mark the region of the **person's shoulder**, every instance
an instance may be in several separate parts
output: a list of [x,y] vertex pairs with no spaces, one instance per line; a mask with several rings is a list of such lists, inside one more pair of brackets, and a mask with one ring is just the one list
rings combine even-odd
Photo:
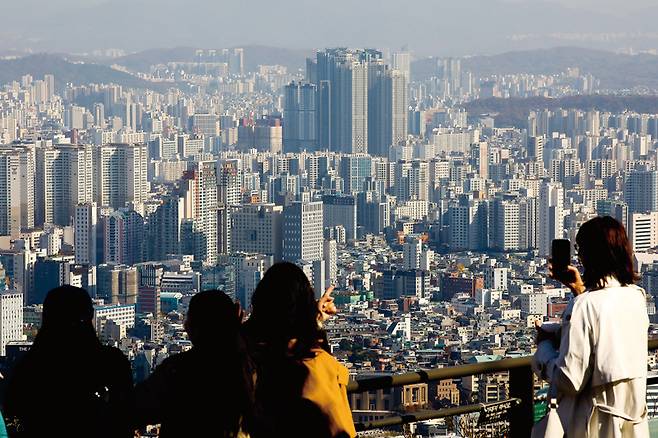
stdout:
[[195,368],[200,368],[194,365],[200,365],[196,356],[193,350],[189,350],[187,351],[173,354],[163,359],[161,363],[155,369],[160,372],[177,373],[184,369],[193,372]]
[[309,358],[304,360],[304,364],[308,367],[313,368],[330,370],[333,372],[340,372],[341,368],[346,368],[332,355],[326,351],[322,349],[314,349],[313,352],[315,353],[314,357]]
[[100,355],[102,359],[112,363],[118,363],[120,362],[125,363],[129,363],[129,361],[125,354],[119,349],[115,347],[107,346],[102,346],[100,351]]

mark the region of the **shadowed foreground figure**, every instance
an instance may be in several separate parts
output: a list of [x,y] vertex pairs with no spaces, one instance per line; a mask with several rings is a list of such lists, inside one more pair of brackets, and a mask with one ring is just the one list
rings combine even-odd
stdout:
[[257,286],[252,298],[252,314],[245,327],[257,365],[256,414],[252,434],[253,438],[270,437],[352,437],[356,435],[346,392],[348,372],[328,351],[326,334],[320,323],[335,311],[329,290],[320,301],[316,301],[314,292],[304,272],[296,265],[289,263],[278,263],[271,267]]
[[129,362],[120,350],[100,344],[92,324],[93,314],[92,302],[86,290],[71,286],[63,286],[50,291],[44,301],[42,325],[29,352],[16,366],[8,384],[4,412],[10,427],[10,437],[46,437],[55,436],[78,437],[133,437],[128,415],[132,387],[132,375]]
[[159,366],[147,380],[136,386],[136,398],[137,428],[150,424],[161,424],[160,437],[238,437],[248,430],[253,402],[253,379],[246,350],[239,332],[241,320],[239,309],[225,293],[216,290],[199,292],[190,300],[185,327],[193,346],[189,351],[169,357]]

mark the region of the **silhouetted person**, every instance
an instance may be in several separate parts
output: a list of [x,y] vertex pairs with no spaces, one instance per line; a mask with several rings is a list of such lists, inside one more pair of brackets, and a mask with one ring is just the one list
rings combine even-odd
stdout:
[[328,315],[336,312],[330,288],[318,303],[307,277],[299,267],[290,263],[277,263],[268,270],[252,295],[252,314],[245,327],[257,366],[256,413],[252,436],[256,438],[267,437],[350,437],[356,435],[346,392],[349,372],[330,354],[326,336],[321,324]]
[[10,423],[10,437],[44,437],[55,436],[78,437],[133,437],[128,418],[129,403],[132,391],[132,374],[129,362],[120,350],[101,345],[92,324],[93,314],[92,302],[86,290],[70,286],[62,286],[50,291],[44,300],[42,325],[30,350],[14,369],[8,384],[4,413]]
[[247,352],[240,334],[241,312],[226,294],[220,291],[203,291],[193,296],[189,305],[185,327],[193,346],[189,351],[169,357],[158,366],[150,377],[136,387],[137,426],[142,427],[148,424],[161,424],[160,437],[235,437],[248,429],[253,405],[253,374],[249,364]]

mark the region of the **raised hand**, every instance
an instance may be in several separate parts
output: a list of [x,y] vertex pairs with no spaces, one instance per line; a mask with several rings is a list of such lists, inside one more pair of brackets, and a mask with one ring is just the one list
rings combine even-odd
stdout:
[[322,296],[318,302],[318,307],[320,312],[320,316],[319,318],[322,323],[337,313],[337,309],[334,303],[334,299],[331,295],[335,287],[332,285],[327,288]]
[[582,279],[580,273],[576,267],[572,265],[568,265],[565,270],[554,271],[551,263],[549,262],[548,269],[549,267],[549,277],[560,282],[571,290],[575,295],[579,295],[584,292],[585,292],[586,288]]

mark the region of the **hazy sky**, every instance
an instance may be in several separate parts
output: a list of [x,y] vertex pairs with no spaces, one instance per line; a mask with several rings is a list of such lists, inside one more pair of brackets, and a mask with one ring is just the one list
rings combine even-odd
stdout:
[[[631,46],[639,48],[658,47],[654,29],[653,17],[658,16],[657,0],[481,0],[276,0],[221,1],[217,0],[1,0],[3,13],[6,17],[0,30],[0,50],[13,48],[73,52],[88,51],[95,48],[121,48],[131,51],[159,47],[191,46],[208,48],[255,44],[308,49],[337,45],[383,47],[397,48],[406,45],[418,54],[461,55],[560,45],[584,46],[615,49]],[[630,31],[639,35],[618,35]]]

